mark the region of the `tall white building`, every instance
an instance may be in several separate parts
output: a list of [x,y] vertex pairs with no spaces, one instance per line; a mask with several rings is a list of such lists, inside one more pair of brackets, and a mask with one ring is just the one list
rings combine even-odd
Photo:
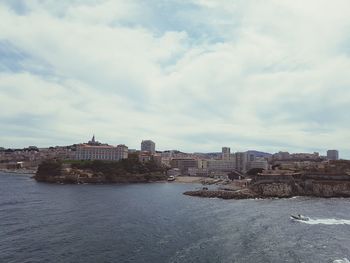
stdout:
[[225,160],[229,160],[230,158],[230,148],[228,147],[222,147],[222,159]]
[[141,143],[141,151],[145,151],[149,152],[153,154],[155,153],[155,143],[151,140],[143,140]]
[[247,152],[236,152],[235,155],[235,161],[236,169],[241,172],[246,172],[247,170],[248,156]]

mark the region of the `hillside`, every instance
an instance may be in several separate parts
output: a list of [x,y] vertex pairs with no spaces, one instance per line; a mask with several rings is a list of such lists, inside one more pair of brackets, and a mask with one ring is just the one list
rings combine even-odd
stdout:
[[151,161],[146,163],[141,163],[136,156],[131,155],[130,158],[115,162],[111,161],[69,161],[63,162],[56,160],[47,160],[40,164],[34,179],[40,182],[59,183],[131,183],[146,182],[161,181],[166,179],[163,169],[157,166],[155,162]]

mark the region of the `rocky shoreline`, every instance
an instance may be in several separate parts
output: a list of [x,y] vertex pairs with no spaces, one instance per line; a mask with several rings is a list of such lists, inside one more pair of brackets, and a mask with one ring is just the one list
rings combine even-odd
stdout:
[[10,174],[25,175],[32,176],[30,175],[35,175],[36,171],[37,170],[31,169],[0,169],[0,172]]
[[345,180],[343,175],[340,181],[339,178],[324,180],[326,178],[317,178],[312,180],[308,178],[301,178],[299,181],[295,180],[284,181],[284,182],[274,179],[274,181],[261,181],[263,182],[256,181],[247,187],[236,191],[224,190],[209,190],[205,189],[193,191],[188,191],[184,193],[185,195],[211,198],[234,199],[243,199],[266,198],[288,198],[296,196],[306,196],[326,198],[341,197],[346,198],[350,197],[350,180]]
[[194,196],[201,197],[211,198],[232,199],[244,199],[263,198],[260,196],[248,189],[244,189],[244,190],[231,191],[225,190],[204,190],[188,191],[184,192],[184,195]]

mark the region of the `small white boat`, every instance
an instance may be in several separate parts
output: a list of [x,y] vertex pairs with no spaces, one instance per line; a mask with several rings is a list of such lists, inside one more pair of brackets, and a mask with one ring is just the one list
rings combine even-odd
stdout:
[[167,180],[168,181],[175,181],[175,177],[173,176],[169,176]]
[[291,219],[293,219],[303,221],[309,221],[309,218],[299,214],[297,215],[291,215]]

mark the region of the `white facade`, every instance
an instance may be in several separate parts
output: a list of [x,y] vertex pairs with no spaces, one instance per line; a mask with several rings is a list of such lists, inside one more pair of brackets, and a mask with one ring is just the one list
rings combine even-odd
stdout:
[[246,172],[247,170],[248,155],[247,152],[236,152],[235,155],[235,159],[236,169],[241,172]]
[[207,163],[207,167],[209,171],[227,171],[227,172],[235,170],[236,168],[235,160],[208,160]]
[[128,158],[128,147],[124,145],[118,145],[117,147],[108,145],[94,145],[82,144],[77,147],[76,156],[75,154],[75,159],[80,160],[97,160],[116,161]]

